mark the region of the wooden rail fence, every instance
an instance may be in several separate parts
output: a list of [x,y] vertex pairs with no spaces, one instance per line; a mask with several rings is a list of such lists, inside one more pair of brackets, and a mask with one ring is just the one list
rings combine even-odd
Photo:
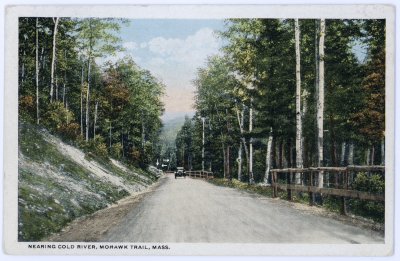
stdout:
[[185,171],[186,175],[193,178],[199,178],[210,179],[214,178],[213,173],[214,172],[205,171],[201,171],[201,170],[199,171]]
[[[384,194],[376,194],[368,192],[354,190],[352,186],[354,180],[355,174],[362,172],[370,173],[375,172],[379,173],[384,176],[385,170],[385,166],[356,166],[352,165],[345,167],[321,167],[299,168],[273,169],[271,170],[271,174],[273,193],[273,197],[277,197],[278,193],[278,189],[286,191],[288,194],[288,199],[291,200],[293,191],[300,192],[309,192],[310,204],[313,204],[313,193],[319,193],[325,195],[332,195],[342,197],[341,213],[346,213],[345,199],[349,198],[374,201],[385,201]],[[318,186],[318,175],[320,172],[324,172],[324,182],[323,186]],[[294,182],[293,175],[298,173],[300,174],[300,184],[293,184]],[[283,178],[280,176],[287,175]]]

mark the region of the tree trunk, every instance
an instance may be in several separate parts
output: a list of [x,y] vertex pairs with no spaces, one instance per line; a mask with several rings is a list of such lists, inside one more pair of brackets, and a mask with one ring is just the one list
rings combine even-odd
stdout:
[[[318,137],[317,143],[318,151],[318,167],[322,167],[324,158],[323,151],[323,135],[324,105],[324,88],[325,84],[324,79],[324,58],[325,24],[325,19],[320,19],[319,33],[318,56],[318,80],[317,91],[318,95],[317,108],[317,115]],[[324,172],[320,171],[318,177],[318,186],[323,188],[324,177],[323,173]]]
[[330,145],[331,155],[331,165],[333,166],[337,166],[338,164],[337,159],[336,144],[336,140],[334,128],[333,116],[331,114],[329,117],[330,139],[331,147]]
[[[68,115],[69,115],[67,112],[67,117],[66,121],[67,125],[69,124],[70,120]],[[67,107],[65,107],[67,111],[68,109],[68,104],[67,102],[65,106]]]
[[[65,96],[66,98],[66,68],[64,71],[63,89],[63,98],[62,98],[64,106],[66,105]],[[66,62],[66,50],[64,50],[64,59]]]
[[36,44],[35,53],[36,57],[35,58],[35,71],[36,89],[36,123],[39,124],[39,71],[38,52],[39,45],[38,42],[38,18],[36,18]]
[[83,138],[83,87],[84,85],[83,86],[84,79],[83,81],[84,75],[84,67],[82,64],[81,84],[81,88],[80,99],[80,123],[81,135]]
[[226,158],[227,164],[226,162],[227,168],[227,175],[229,180],[230,180],[231,182],[232,178],[230,167],[230,147],[228,144],[226,151],[227,153]]
[[[54,83],[55,89],[55,100],[58,101],[59,94],[58,91],[58,80],[57,76],[54,76],[55,80],[55,85]],[[55,72],[57,70],[57,66],[55,64],[54,68]]]
[[241,181],[242,169],[242,143],[240,142],[239,141],[238,157],[238,180]]
[[374,165],[375,161],[375,146],[372,146],[371,149],[371,165]]
[[93,131],[93,136],[95,139],[96,133],[96,125],[97,121],[98,105],[98,101],[96,101],[95,106],[94,122]]
[[346,150],[346,142],[342,142],[341,151],[340,166],[345,166],[345,162]]
[[269,177],[271,166],[271,155],[273,139],[272,132],[272,128],[271,128],[267,144],[266,162],[266,168],[265,172],[264,181],[265,184],[269,184]]
[[[301,59],[300,54],[300,31],[299,20],[295,18],[295,42],[296,64],[296,168],[303,168],[303,160],[302,127],[301,102],[301,72],[300,63]],[[295,173],[295,184],[301,184],[301,173]]]
[[54,24],[53,37],[52,55],[51,70],[51,76],[50,95],[50,102],[53,102],[54,83],[55,64],[56,56],[56,37],[58,28],[59,18],[57,17],[56,16],[55,21],[53,17]]
[[[250,137],[249,144],[249,183],[252,184],[254,183],[253,168],[253,139],[254,138]],[[252,102],[253,104],[253,98],[250,99],[249,118],[249,131],[250,135],[252,135],[253,123],[253,107]]]
[[385,140],[386,139],[382,138],[381,143],[381,165],[385,165]]
[[370,165],[370,148],[368,148],[367,150],[366,148],[365,155],[365,162],[367,166]]
[[354,165],[354,144],[351,142],[349,145],[348,160],[348,165]]
[[23,55],[23,56],[21,60],[23,61],[21,67],[21,85],[22,87],[25,79],[25,65],[24,61],[25,61],[26,52],[24,50]]
[[[243,137],[244,131],[243,123],[244,121],[244,107],[240,114],[240,117],[239,115],[239,111],[238,109],[236,110],[237,114],[237,118],[239,126],[241,137],[242,138],[240,138],[243,145],[243,147],[245,151],[246,160],[247,168],[247,173],[249,176],[249,154],[248,149],[245,138]],[[239,163],[242,164],[242,162]],[[240,168],[242,167],[241,165]]]
[[88,79],[86,95],[86,119],[85,117],[86,123],[86,142],[90,141],[89,140],[89,114],[90,96],[90,82],[91,64],[90,58],[89,56],[88,63]]
[[[92,34],[92,30],[90,30],[90,34],[88,50],[88,61],[87,80],[87,84],[86,103],[86,142],[90,141],[89,140],[89,112],[90,100],[90,96],[91,70],[92,49],[93,45],[92,38],[93,38]],[[89,20],[89,27],[92,28],[92,21],[90,17]]]
[[109,147],[111,150],[112,144],[112,121],[110,120],[109,135]]
[[226,176],[226,151],[224,143],[222,146],[223,154],[223,177],[225,180]]

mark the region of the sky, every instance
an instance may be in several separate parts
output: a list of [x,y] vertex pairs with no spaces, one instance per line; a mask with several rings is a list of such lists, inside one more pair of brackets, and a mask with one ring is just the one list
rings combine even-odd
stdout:
[[123,25],[119,35],[122,40],[122,44],[125,50],[114,55],[111,60],[117,60],[129,54],[140,67],[149,71],[166,85],[165,93],[163,100],[165,107],[165,112],[162,118],[165,121],[186,115],[190,116],[194,114],[194,96],[195,88],[192,82],[196,77],[197,68],[204,67],[208,57],[219,53],[219,50],[222,45],[222,39],[218,38],[215,32],[224,28],[224,20],[204,20],[198,19],[194,20],[182,19],[142,19],[140,20],[131,20],[128,26]]
[[[165,94],[162,99],[165,105],[165,112],[161,119],[165,122],[169,120],[187,115],[191,117],[194,113],[194,102],[195,88],[192,82],[196,77],[197,68],[204,67],[208,57],[220,53],[220,49],[223,44],[223,40],[216,35],[216,32],[224,29],[224,20],[184,19],[136,19],[130,21],[129,25],[123,25],[119,34],[125,51],[119,52],[111,57],[107,57],[106,60],[116,61],[122,58],[129,54],[141,68],[149,70],[152,74],[166,85]],[[364,46],[357,42],[353,47],[353,51],[361,62],[364,60],[366,51]]]

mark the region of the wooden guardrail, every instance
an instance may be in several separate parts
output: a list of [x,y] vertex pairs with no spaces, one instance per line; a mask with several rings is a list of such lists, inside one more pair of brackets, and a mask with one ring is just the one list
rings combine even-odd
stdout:
[[[356,173],[363,172],[369,173],[373,172],[377,172],[384,175],[385,171],[385,166],[358,166],[352,165],[345,167],[321,167],[299,168],[273,169],[272,168],[271,173],[273,192],[273,197],[277,197],[278,189],[287,191],[289,200],[291,200],[292,191],[303,192],[308,192],[310,196],[310,204],[312,204],[312,193],[319,193],[327,195],[332,195],[342,197],[343,201],[347,198],[376,201],[385,201],[384,194],[374,194],[369,192],[353,190],[352,185]],[[331,178],[325,179],[323,186],[318,186],[318,172],[328,173]],[[301,184],[294,184],[292,175],[299,172]],[[345,203],[343,203],[343,211],[345,211]],[[285,178],[281,178],[282,174],[287,176]],[[332,180],[332,173],[333,175],[333,182],[329,182]]]
[[193,178],[199,178],[210,179],[214,178],[213,173],[214,172],[205,171],[199,170],[201,171],[185,171],[186,175]]

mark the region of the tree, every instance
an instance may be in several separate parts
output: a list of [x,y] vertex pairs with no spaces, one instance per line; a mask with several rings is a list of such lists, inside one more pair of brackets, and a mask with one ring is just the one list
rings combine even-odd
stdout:
[[[295,18],[295,38],[296,60],[296,168],[303,168],[303,151],[302,140],[303,142],[302,133],[302,125],[301,102],[301,83],[300,60],[300,31],[299,20]],[[295,184],[301,184],[300,177],[300,173],[296,173]]]
[[87,79],[86,102],[86,113],[85,122],[86,128],[85,137],[86,143],[89,139],[89,111],[90,99],[91,77],[92,64],[94,59],[98,57],[102,57],[108,54],[112,54],[116,51],[121,48],[117,43],[121,40],[114,34],[120,30],[120,26],[115,19],[87,18],[85,19],[79,20],[78,29],[79,34],[78,38],[80,42],[80,46],[83,55],[87,61]]
[[[319,24],[318,36],[319,40],[318,45],[318,63],[317,72],[318,70],[317,76],[316,87],[318,95],[317,104],[317,119],[318,137],[317,141],[318,155],[318,166],[321,167],[323,166],[324,155],[323,152],[323,137],[324,131],[323,127],[324,113],[324,97],[325,99],[324,90],[325,86],[324,69],[324,63],[325,55],[324,51],[325,47],[325,19],[320,19]],[[322,171],[320,171],[318,177],[318,186],[323,187],[324,180]]]
[[[56,58],[56,41],[58,26],[59,21],[59,17],[54,18],[56,19],[53,18],[54,23],[53,36],[52,54],[51,71],[50,93],[50,102],[53,102],[53,96],[55,85],[54,81],[54,77]],[[57,100],[57,97],[56,98]]]

